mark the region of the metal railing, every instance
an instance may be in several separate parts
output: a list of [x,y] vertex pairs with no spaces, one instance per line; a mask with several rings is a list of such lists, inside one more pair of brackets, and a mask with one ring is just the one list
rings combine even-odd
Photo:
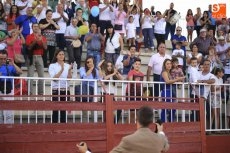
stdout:
[[[178,83],[171,85],[167,85],[163,82],[132,81],[120,80],[100,80],[66,79],[41,78],[31,77],[3,77],[6,78],[11,79],[13,88],[11,92],[7,94],[0,91],[0,99],[4,101],[26,101],[30,103],[39,102],[39,103],[60,102],[60,101],[67,102],[104,102],[102,94],[113,94],[115,101],[120,102],[128,103],[128,101],[145,101],[150,102],[159,101],[163,101],[175,103],[196,103],[196,97],[190,93],[195,89],[197,94],[199,99],[199,97],[206,97],[205,109],[206,117],[206,132],[217,131],[230,131],[229,123],[230,113],[230,106],[228,102],[229,98],[229,84],[225,84],[221,85],[222,89],[221,92],[217,92],[215,86],[210,91],[211,85],[203,84]],[[0,110],[0,123],[18,124],[43,123],[53,123],[53,110],[22,110],[18,111],[14,110]],[[158,109],[153,111],[154,113],[154,122],[159,119],[163,120],[165,122],[194,122],[199,120],[198,113],[197,111],[189,110],[167,110]],[[105,119],[103,111],[72,111],[64,110],[65,117],[64,122],[69,123],[96,122],[104,122]],[[114,111],[114,123],[119,124],[130,123],[135,122],[136,114],[137,110],[125,109],[127,110],[118,110]],[[54,89],[52,85],[55,82],[61,90],[58,90],[56,95],[53,95]],[[58,123],[62,122],[61,117],[62,111],[58,110]],[[6,89],[6,79],[4,83],[4,92]],[[204,96],[204,92],[208,92],[208,96]]]

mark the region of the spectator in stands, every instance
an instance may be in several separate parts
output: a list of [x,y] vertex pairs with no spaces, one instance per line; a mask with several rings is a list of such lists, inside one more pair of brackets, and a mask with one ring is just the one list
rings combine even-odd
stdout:
[[[198,48],[196,44],[194,44],[191,49],[191,52],[188,54],[187,59],[187,65],[189,66],[191,64],[191,60],[192,58],[196,58],[197,60],[197,66],[199,66],[202,61],[202,57],[203,58],[201,53],[198,52]],[[188,67],[188,71],[189,73],[189,69]]]
[[101,44],[104,40],[104,38],[101,33],[100,33],[96,24],[95,23],[91,23],[90,30],[90,32],[85,36],[85,40],[87,43],[87,56],[92,56],[94,57],[95,65],[98,65],[101,59]]
[[142,33],[144,37],[144,43],[145,51],[148,52],[150,50],[154,51],[152,50],[154,50],[153,37],[153,31],[151,22],[153,22],[154,18],[153,20],[153,16],[151,16],[151,13],[149,9],[147,8],[145,8],[144,11],[144,15],[141,20],[141,23]]
[[110,153],[126,153],[130,152],[135,153],[141,153],[139,152],[146,153],[159,153],[166,152],[169,148],[168,140],[167,139],[163,131],[163,125],[158,125],[160,124],[154,123],[158,126],[156,126],[158,132],[157,133],[153,133],[149,128],[153,121],[153,109],[147,106],[143,106],[138,110],[137,115],[137,130],[135,133],[125,137],[123,137],[119,145],[114,148],[113,149]]
[[207,36],[208,37],[213,41],[214,45],[214,47],[217,43],[217,40],[213,33],[214,33],[213,29],[209,28],[211,29],[208,29]]
[[129,51],[127,55],[124,55],[122,62],[123,64],[123,73],[122,73],[124,77],[124,79],[127,79],[127,76],[130,70],[132,70],[135,59],[139,57],[140,54],[136,55],[138,56],[135,55],[136,51],[136,47],[133,45],[129,47]]
[[15,4],[16,5],[18,6],[20,15],[26,15],[27,13],[28,8],[31,8],[31,14],[32,12],[33,8],[32,10],[32,5],[31,1],[27,0],[17,0]]
[[198,12],[194,15],[194,19],[195,29],[197,34],[197,38],[198,37],[200,33],[200,31],[201,27],[202,29],[200,20],[202,16],[202,15],[200,7],[199,7],[195,10]]
[[133,22],[136,26],[136,34],[137,38],[139,38],[140,32],[140,8],[138,4],[138,3],[134,4],[133,4],[131,8],[131,12],[129,12],[131,17],[132,15],[134,20],[133,21]]
[[[188,70],[189,78],[189,83],[196,83],[198,79],[199,74],[198,69],[198,61],[196,57],[191,57],[190,60],[190,64],[188,68],[189,72]],[[195,96],[194,93],[191,92],[190,95],[191,99],[192,98]],[[194,87],[193,85],[192,87]],[[192,91],[191,89],[190,91]],[[198,98],[197,96],[196,98]]]
[[113,7],[110,5],[109,0],[104,0],[104,3],[100,4],[99,5],[100,12],[99,17],[99,19],[100,23],[99,21],[100,32],[103,36],[104,35],[104,31],[109,28],[107,27],[111,25],[111,19],[110,12],[113,12]]
[[55,22],[57,22],[57,23],[60,27],[60,29],[57,29],[55,33],[56,33],[56,39],[57,47],[62,50],[64,50],[65,44],[65,40],[64,35],[66,30],[68,19],[69,21],[67,13],[64,12],[64,6],[62,4],[58,4],[57,9],[57,11],[53,13],[53,16],[52,17]]
[[128,23],[126,25],[126,37],[128,44],[128,46],[135,45],[136,31],[136,26],[134,22],[133,21],[133,16],[129,16],[128,21]]
[[188,44],[188,42],[185,36],[182,35],[182,27],[178,26],[177,28],[176,26],[176,33],[172,36],[171,40],[172,44],[172,52],[175,48],[176,50],[176,44],[177,42],[181,42],[181,49],[185,50],[184,51],[185,56],[186,54],[186,47]]
[[76,62],[77,64],[78,69],[80,68],[81,64],[81,54],[80,49],[81,43],[80,46],[74,46],[73,42],[78,40],[82,37],[81,36],[78,32],[77,27],[78,20],[76,18],[72,18],[71,21],[71,25],[68,26],[65,32],[65,36],[67,48],[68,55],[69,59],[69,63],[72,63]]
[[230,46],[230,28],[226,36],[226,41],[229,46]]
[[111,24],[114,25],[115,19],[115,13],[117,9],[118,11],[118,7],[119,3],[118,5],[118,0],[112,0],[110,1],[112,8],[113,6],[113,12],[110,12],[111,18]]
[[222,64],[220,59],[216,52],[216,48],[214,46],[210,46],[208,49],[209,51],[209,53],[206,57],[205,55],[205,59],[209,60],[211,63],[210,68],[210,72],[216,67],[222,68],[223,66],[223,64]]
[[112,61],[113,63],[114,64],[115,64],[117,59],[120,54],[121,51],[123,51],[123,39],[120,34],[114,31],[114,27],[112,25],[108,25],[107,30],[106,28],[105,44],[105,59],[109,60],[107,61]]
[[71,20],[74,16],[74,12],[71,6],[71,0],[68,0],[66,3],[66,8],[64,10],[67,14],[68,16],[68,20],[67,25],[68,27],[71,23]]
[[20,16],[18,16],[15,20],[15,24],[19,26],[19,28],[22,28],[22,33],[25,39],[26,39],[27,36],[32,33],[32,25],[33,23],[37,23],[37,21],[35,17],[33,16],[32,11],[33,11],[32,7],[27,7],[26,12],[26,14],[24,15],[20,14]]
[[10,12],[10,9],[12,4],[12,0],[5,0],[4,5],[4,9],[7,16]]
[[[100,76],[103,80],[107,80],[111,81],[116,80],[123,80],[123,78],[122,76],[117,69],[116,69],[111,61],[107,61],[103,60],[98,64],[98,68]],[[117,91],[115,84],[117,83],[113,82],[103,82],[102,85],[102,91],[103,95],[106,94],[113,95],[118,92]],[[118,123],[119,119],[121,115],[121,110],[117,110],[116,117],[114,118],[114,122],[117,123]],[[104,65],[104,69],[103,67]]]
[[[128,74],[128,78],[127,80],[131,81],[135,81],[135,83],[128,83],[126,90],[126,100],[131,101],[137,101],[141,100],[142,92],[141,94],[142,89],[142,85],[141,81],[145,80],[144,79],[144,75],[141,71],[140,69],[141,67],[141,59],[139,58],[135,58],[133,65],[133,69],[130,70]],[[130,110],[130,122],[133,123],[135,122],[135,114],[134,110]]]
[[115,32],[118,32],[123,38],[125,34],[126,34],[125,25],[125,20],[128,16],[129,13],[126,13],[123,8],[123,4],[121,2],[118,6],[118,8],[119,9],[115,10],[115,17],[114,28]]
[[51,11],[51,7],[49,6],[48,5],[47,0],[43,0],[41,4],[37,5],[36,9],[37,7],[37,12],[35,16],[37,19],[38,23],[39,23],[41,19],[46,18],[46,12],[49,8]]
[[174,79],[175,79],[179,77],[184,77],[184,74],[182,68],[179,64],[179,62],[178,58],[174,57],[173,56],[171,61],[172,63],[172,68],[170,73],[173,80]]
[[6,34],[6,31],[0,30],[0,50],[2,50],[6,48],[7,47],[6,40],[8,38]]
[[86,4],[85,0],[79,0],[79,2],[77,6],[76,5],[75,10],[79,9],[77,8],[81,8],[82,12],[82,16],[87,22],[89,19],[89,10],[88,1]]
[[12,5],[10,9],[10,11],[8,15],[7,16],[6,22],[7,24],[7,31],[11,31],[12,29],[16,29],[17,27],[14,21],[19,15],[19,10],[17,6],[16,5]]
[[0,30],[2,30],[6,31],[7,29],[6,19],[5,16],[6,18],[6,13],[4,9],[3,3],[1,1],[0,3]]
[[[83,10],[80,8],[79,7],[76,11],[76,15],[77,21],[78,19],[77,26],[78,28],[82,26],[83,25],[88,26],[87,20],[84,18],[82,12],[83,14]],[[84,41],[85,35],[81,35],[81,38],[80,39],[82,44],[84,44]],[[80,59],[82,55],[82,50],[83,50],[82,46],[80,46]]]
[[215,75],[214,80],[215,78],[215,82],[211,87],[211,100],[212,98],[211,105],[211,109],[212,107],[211,114],[211,124],[210,124],[211,126],[213,122],[214,124],[214,129],[220,129],[220,109],[222,101],[221,92],[222,88],[221,86],[223,85],[223,81],[222,77],[224,76],[224,70],[221,68],[214,68],[212,73]]
[[[38,24],[36,23],[32,25],[33,31],[33,33],[27,36],[26,43],[27,48],[28,52],[28,72],[27,76],[30,77],[34,77],[35,67],[38,74],[38,77],[44,77],[44,66],[43,59],[42,57],[45,52],[45,51],[47,48],[47,41],[45,37],[41,35],[41,29],[40,29]],[[34,93],[33,86],[33,80],[29,80],[30,86],[30,94],[36,94],[43,95],[43,89],[44,83],[43,85],[43,80],[38,80],[38,85],[35,86],[38,87],[38,93]]]
[[225,60],[226,56],[227,50],[230,46],[226,43],[225,38],[222,36],[221,35],[218,39],[218,42],[216,46],[216,52],[219,57],[219,59],[223,62]]
[[[205,61],[204,59],[203,66],[203,70],[200,74],[197,79],[197,83],[205,83],[204,87],[200,86],[195,88],[195,96],[196,94],[199,98],[202,97],[206,100],[206,117],[207,115],[209,119],[210,113],[210,106],[208,97],[210,92],[210,85],[215,83],[215,76],[211,73],[210,72],[211,63],[210,60],[206,59]],[[208,126],[210,125],[208,120],[206,123],[207,123],[207,128],[211,128]]]
[[188,42],[192,42],[193,38],[194,23],[194,19],[192,10],[190,9],[188,9],[186,17],[187,26],[186,24],[187,28],[186,26],[187,30],[187,38]]
[[222,18],[222,23],[218,26],[217,31],[220,30],[222,30],[224,32],[224,36],[226,36],[227,35],[229,30],[230,30],[230,25],[228,23],[226,18]]
[[25,43],[25,40],[21,32],[21,30],[14,29],[10,31],[10,36],[11,37],[7,38],[7,48],[8,56],[18,67],[22,67],[21,66],[22,63],[17,63],[14,58],[14,55],[17,54],[22,54],[22,47]]
[[168,19],[166,23],[165,32],[166,32],[165,35],[165,40],[169,39],[168,38],[169,32],[171,36],[171,39],[173,35],[174,35],[176,27],[176,24],[172,25],[168,22],[177,12],[178,11],[174,10],[174,3],[170,3],[170,8],[166,10],[165,11],[163,15],[163,17],[167,18]]
[[[14,61],[8,59],[8,55],[6,50],[0,50],[0,76],[2,76],[3,78],[0,78],[0,95],[9,95],[9,97],[0,97],[0,100],[9,100],[9,102],[13,100],[14,100],[13,94],[14,96],[13,90],[12,90],[14,86],[13,85],[13,79],[9,78],[5,78],[3,76],[9,76],[11,77],[16,76],[22,74],[22,70],[14,63]],[[10,110],[1,110],[0,113],[0,123],[10,124],[14,123],[14,112]]]
[[[69,86],[69,84],[67,80],[63,80],[65,79],[72,78],[72,74],[71,69],[72,71],[72,65],[65,63],[65,56],[64,51],[59,49],[55,52],[54,57],[52,61],[52,64],[50,64],[49,69],[49,73],[50,77],[54,79],[51,84],[52,94],[52,95],[56,95],[58,97],[52,97],[52,101],[57,101],[55,102],[64,101],[70,101],[70,97],[67,97],[67,95],[70,95]],[[52,122],[55,123],[66,123],[66,111],[64,110],[54,110],[52,116]],[[62,80],[54,80],[57,78],[62,78]]]
[[56,11],[59,0],[51,0],[53,1],[49,1],[49,5],[51,8],[51,10]]
[[[60,27],[52,18],[52,14],[53,14],[52,10],[47,10],[46,13],[46,18],[40,20],[39,24],[40,28],[42,31],[42,35],[46,37],[47,41],[47,50],[49,53],[49,61],[51,62],[54,56],[55,51],[56,47],[56,38],[55,31],[58,29],[60,29]],[[43,55],[44,67],[48,67],[47,54],[46,50]]]
[[184,67],[184,59],[185,55],[184,50],[181,49],[182,43],[181,42],[177,42],[176,44],[176,48],[173,50],[172,57],[174,57],[178,59],[178,68],[179,66],[182,70]]
[[213,46],[214,44],[214,43],[213,39],[209,38],[207,35],[207,30],[203,28],[203,29],[200,30],[200,34],[199,37],[198,37],[193,40],[194,41],[190,43],[190,47],[191,49],[194,44],[196,44],[198,48],[198,50],[201,54],[202,53],[203,56],[208,55],[208,48],[209,46]]
[[[149,64],[148,62],[147,77],[147,81],[150,81],[150,75],[152,70],[153,72],[153,81],[159,82],[160,80],[160,76],[162,71],[163,63],[165,60],[166,59],[171,59],[171,56],[167,54],[166,53],[166,45],[164,43],[160,43],[159,45],[158,43],[158,53],[154,54],[150,59]],[[159,96],[159,95],[160,88],[160,84],[154,84],[155,89],[159,89],[159,90],[154,90],[154,95],[152,96],[157,97]]]
[[157,41],[157,46],[161,43],[165,43],[165,31],[166,19],[162,16],[160,11],[157,11],[153,21],[154,23],[154,34]]
[[210,17],[208,11],[204,11],[203,14],[203,15],[200,19],[201,26],[203,29],[207,29],[211,28],[211,24],[212,22]]
[[[175,86],[173,85],[172,84],[176,82],[180,82],[184,80],[185,79],[184,75],[183,77],[179,76],[174,79],[172,77],[170,73],[170,72],[172,69],[172,63],[170,59],[165,59],[163,63],[163,65],[160,80],[161,82],[165,82],[165,84],[161,85],[161,89],[162,91],[161,93],[162,101],[169,102],[173,102],[175,101],[171,98],[176,96],[174,91],[172,90],[175,90]],[[163,109],[161,112],[161,121],[164,122],[168,122],[166,121],[172,122],[175,118],[175,112],[177,111],[170,109],[172,110]]]
[[216,23],[216,19],[212,17],[212,11],[213,13],[212,4],[209,4],[208,9],[209,19],[210,17],[211,22],[209,28],[210,29],[212,29],[214,33],[212,34],[215,36],[216,27],[217,27]]

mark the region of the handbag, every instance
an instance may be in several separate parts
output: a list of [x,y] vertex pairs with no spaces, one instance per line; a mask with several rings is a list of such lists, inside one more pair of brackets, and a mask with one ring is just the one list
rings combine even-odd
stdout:
[[21,54],[16,54],[14,50],[14,61],[17,63],[25,63],[25,59],[23,55]]
[[117,30],[122,30],[122,25],[116,24],[115,23],[114,29]]
[[116,54],[120,54],[121,49],[120,45],[118,48],[115,48],[115,52]]
[[77,48],[81,46],[81,42],[78,38],[77,40],[73,40],[71,44],[72,44],[74,48]]

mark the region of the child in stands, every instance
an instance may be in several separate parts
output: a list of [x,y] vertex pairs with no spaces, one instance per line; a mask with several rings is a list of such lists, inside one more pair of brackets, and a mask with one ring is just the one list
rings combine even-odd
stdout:
[[175,47],[177,47],[173,50],[172,57],[176,57],[178,60],[178,68],[179,66],[182,70],[183,69],[183,65],[184,51],[185,50],[181,49],[182,43],[181,42],[177,42]]
[[173,57],[171,61],[172,61],[172,65],[171,74],[172,79],[175,79],[179,77],[184,77],[184,74],[182,69],[179,65],[179,63],[178,58],[174,57]]
[[136,26],[134,22],[132,21],[134,21],[133,16],[129,16],[127,25],[126,26],[126,32],[128,43],[129,46],[134,45],[135,45],[136,30]]

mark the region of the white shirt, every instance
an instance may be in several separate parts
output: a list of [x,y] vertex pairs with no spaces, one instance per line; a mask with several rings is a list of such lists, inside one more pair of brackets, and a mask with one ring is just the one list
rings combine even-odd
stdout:
[[142,29],[152,28],[152,23],[151,18],[147,16],[147,17],[144,18],[143,16],[144,20],[142,25]]
[[216,50],[217,54],[219,51],[219,53],[221,52],[223,53],[219,55],[220,60],[223,61],[224,61],[226,57],[226,53],[225,52],[228,48],[229,46],[230,48],[229,44],[225,43],[224,45],[220,45],[219,42],[216,46]]
[[[77,27],[74,27],[72,24],[70,25],[66,28],[65,35],[63,36],[78,36],[77,29]],[[71,41],[73,40],[70,39],[65,39]]]
[[[110,14],[111,16],[110,12],[111,12],[109,7],[108,6],[105,10],[99,13],[99,20],[111,20],[111,17]],[[101,9],[107,6],[104,4],[99,4],[99,9]]]
[[134,18],[133,23],[137,26],[135,27],[140,27],[140,21],[139,23],[140,15],[138,14],[131,14],[132,17],[133,15],[133,20]]
[[[177,56],[178,54],[182,54],[180,55],[184,56],[184,50],[180,49],[174,49],[172,55]],[[183,58],[181,57],[177,57],[179,64],[180,65],[184,65],[183,62]]]
[[26,11],[28,7],[32,7],[32,3],[31,3],[28,1],[23,2],[20,0],[15,3],[18,7],[25,6],[27,5],[27,7],[26,7],[22,10],[19,11],[20,15],[26,15]]
[[158,53],[157,53],[153,55],[152,56],[150,59],[148,66],[152,67],[153,74],[155,74],[160,75],[162,71],[162,69],[163,63],[165,59],[171,59],[171,56],[166,54],[163,56]]
[[189,66],[189,71],[190,69],[189,74],[189,82],[192,83],[196,83],[198,79],[198,77],[199,77],[201,72],[197,70],[199,69],[196,67]]
[[[200,87],[196,87],[195,90],[195,94],[199,96],[204,97],[206,100],[209,94],[211,85],[210,84],[206,84],[205,86],[204,84],[204,90],[202,94],[202,92],[200,93],[199,89],[200,89],[202,85]],[[205,75],[201,72],[199,76],[198,75],[198,80],[206,80],[215,79],[215,76],[211,73],[209,73]]]
[[[55,31],[57,32],[55,33],[60,34],[64,34],[66,30],[67,25],[63,18],[63,16],[61,19],[57,21],[58,26],[59,24],[60,29]],[[53,19],[61,17],[60,16],[60,14],[58,12],[54,12],[52,16]],[[64,15],[67,19],[68,17],[67,13],[63,12]]]
[[42,5],[42,10],[40,14],[35,14],[35,16],[37,20],[38,24],[40,20],[44,18],[46,18],[46,12],[49,8],[50,9],[52,8],[50,6],[44,7]]
[[120,39],[120,34],[116,32],[115,32],[113,37],[110,43],[110,38],[107,39],[105,51],[107,53],[115,53],[115,50],[114,49],[119,47],[120,46],[119,37]]
[[127,33],[127,38],[129,39],[130,38],[134,38],[136,34],[136,26],[134,22],[132,23],[127,23],[126,27]]
[[157,20],[157,18],[154,18],[154,24],[155,22],[154,29],[154,33],[161,34],[165,34],[165,29],[166,23],[165,18],[161,18],[160,20]]
[[[54,63],[50,64],[48,71],[51,78],[52,78],[61,71],[61,66],[60,64],[56,62],[57,63]],[[69,86],[68,81],[64,80],[58,80],[56,81],[52,81],[51,85],[53,89],[66,88],[70,87]],[[66,63],[64,63],[64,70],[60,76],[59,78],[62,78],[66,79],[68,75],[68,70],[69,72],[70,65]]]
[[[214,91],[211,92],[214,94],[219,94],[220,96],[221,92],[221,89],[220,88],[223,83],[223,79],[222,78],[218,78],[215,76],[214,75],[215,81],[215,82],[214,86],[215,84]],[[215,88],[216,88],[216,89],[215,90]],[[218,88],[220,89],[217,89]]]

